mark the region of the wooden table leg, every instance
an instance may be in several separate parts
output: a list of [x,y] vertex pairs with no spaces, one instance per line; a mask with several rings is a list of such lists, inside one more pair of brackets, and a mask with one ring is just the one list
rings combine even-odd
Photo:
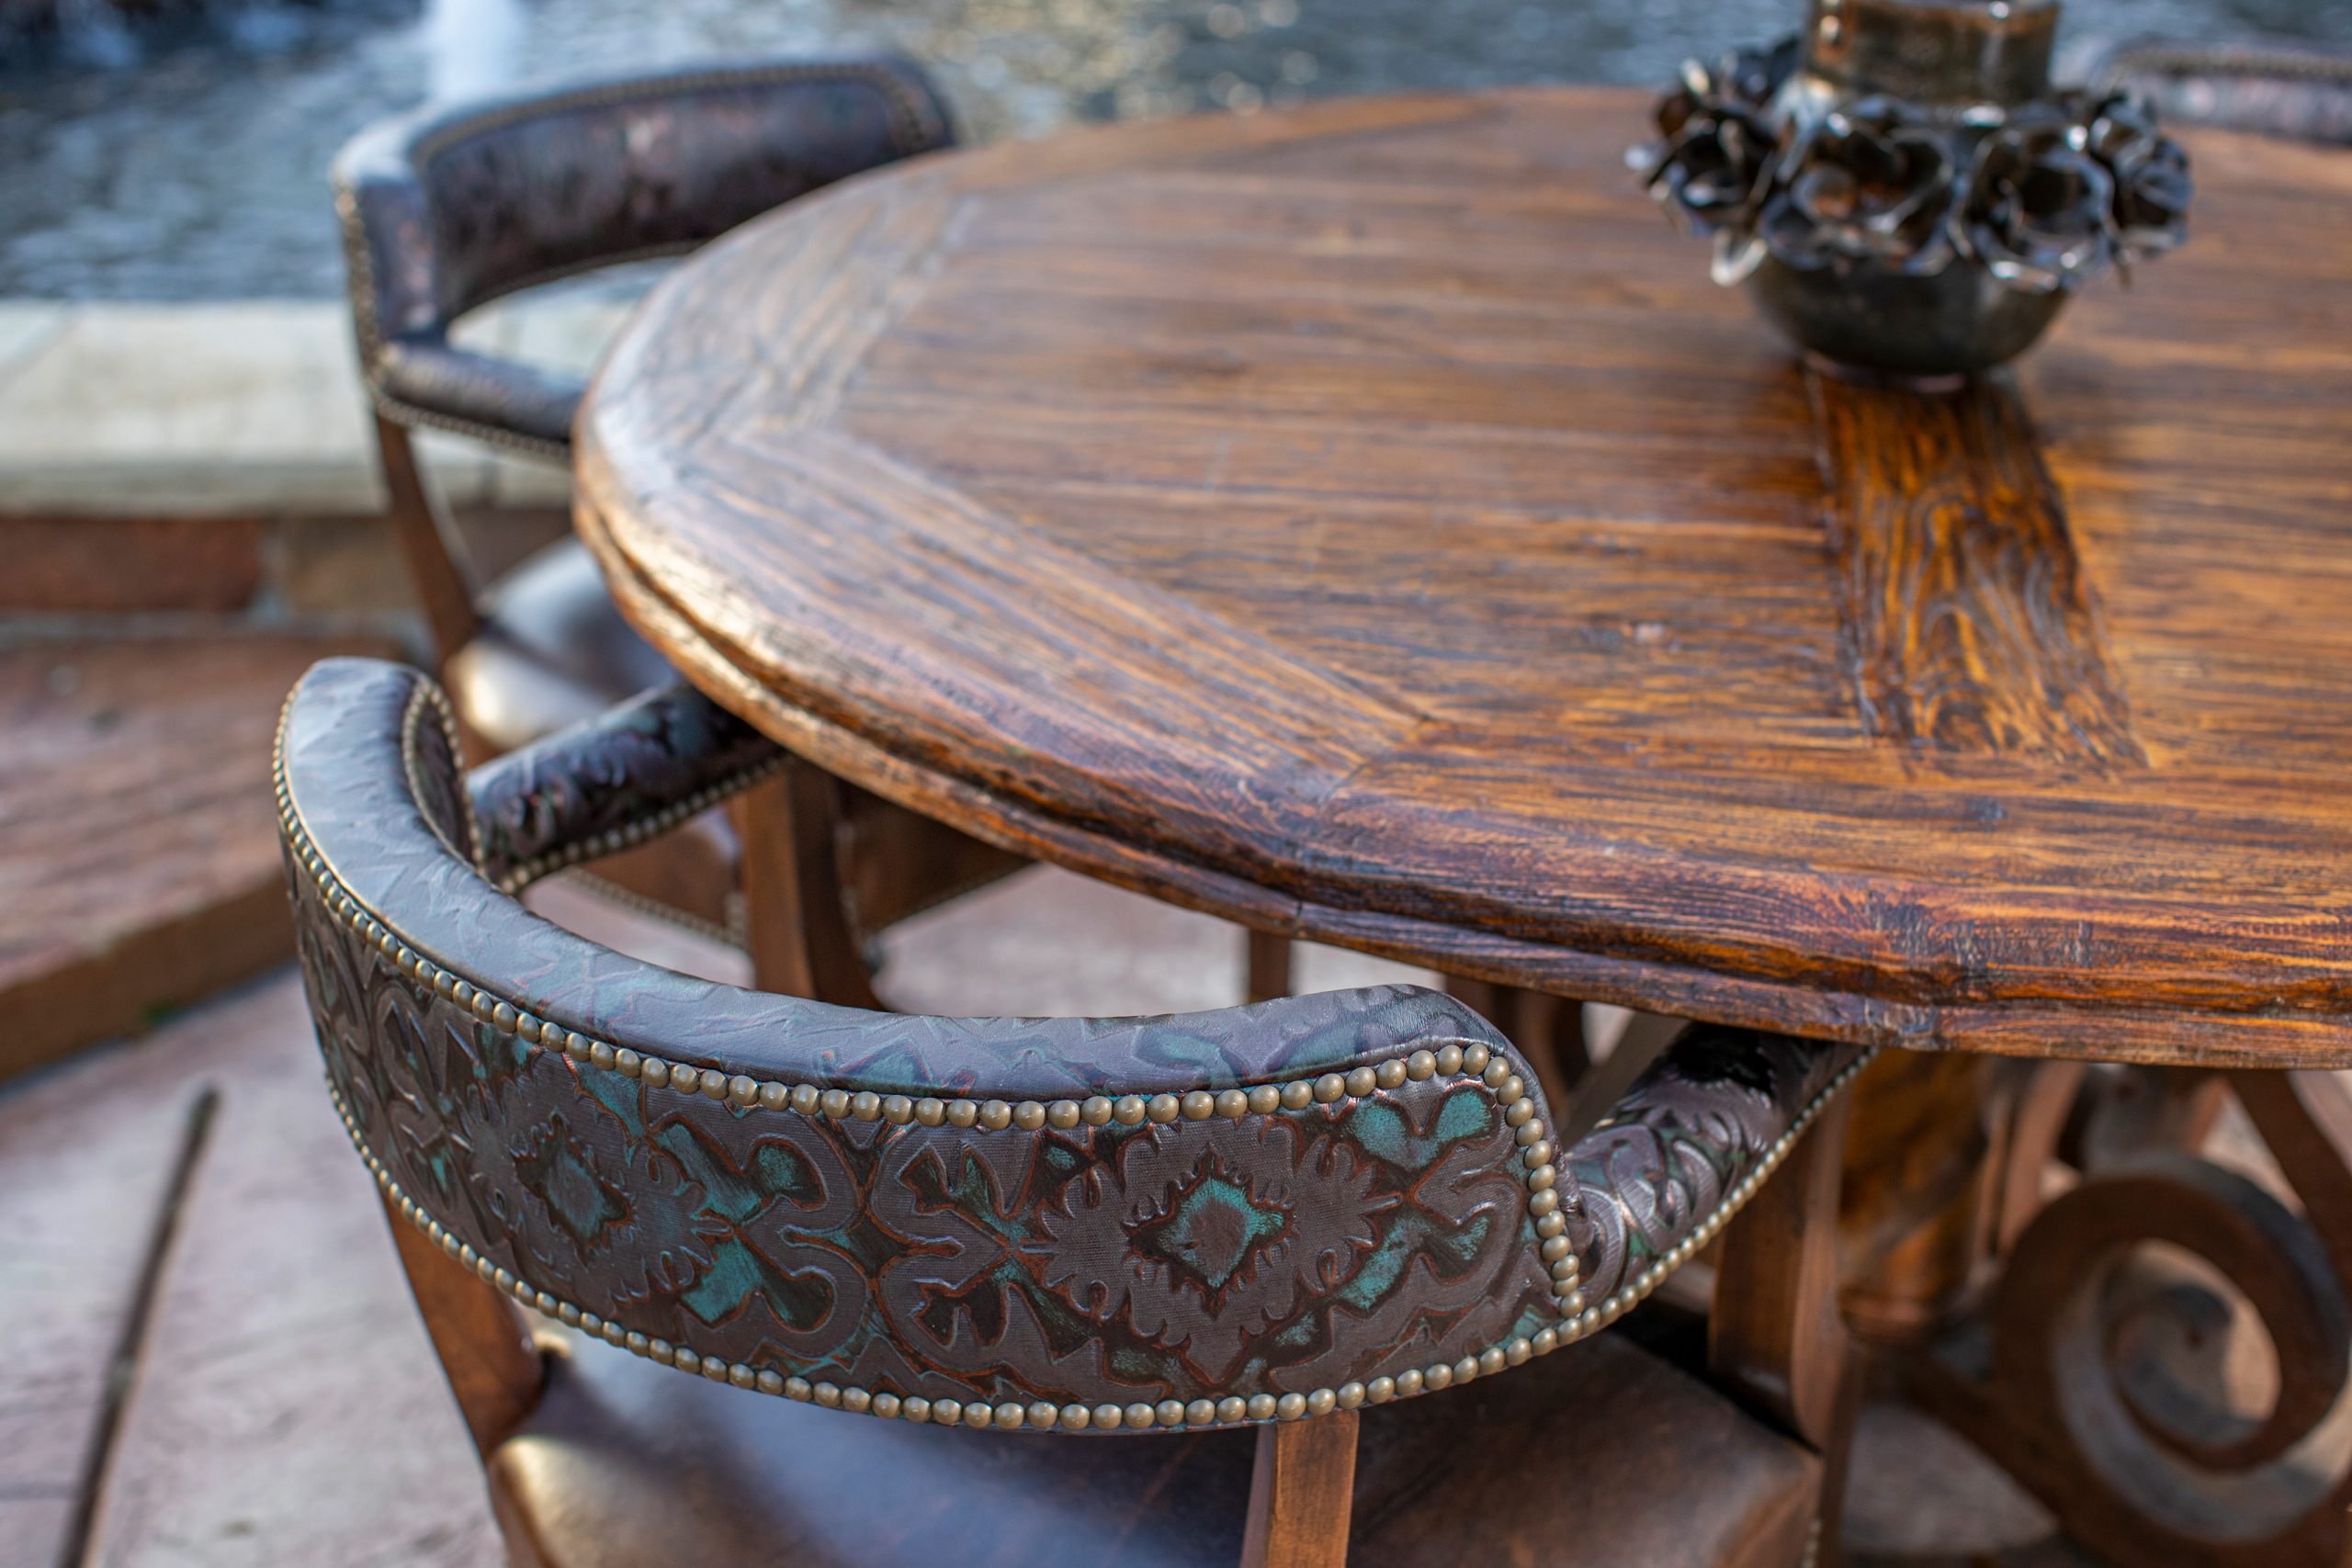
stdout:
[[[2301,1212],[2250,1179],[2187,1149],[2146,1151],[2092,1168],[2019,1228],[1983,1320],[1894,1363],[1916,1398],[1999,1461],[2076,1537],[2124,1568],[2338,1568],[2346,1561],[2352,1472],[2352,1096],[2334,1074],[2240,1072],[2222,1080],[2243,1105],[2299,1201]],[[2267,1337],[2278,1370],[2269,1409],[2246,1414],[2214,1397],[2229,1384],[2222,1359],[2233,1333],[2256,1328]],[[2244,1303],[2241,1311],[2211,1287],[2215,1276]]]
[[2078,1063],[2007,1062],[1974,1056],[1892,1051],[1882,1054],[1849,1091],[1857,1108],[1849,1145],[1840,1224],[1846,1263],[1844,1306],[1857,1335],[1872,1344],[1904,1347],[1927,1343],[1969,1309],[1989,1282],[2001,1254],[2041,1204],[2041,1179],[2059,1145],[2084,1070]]
[[1460,976],[1447,976],[1446,990],[1487,1019],[1525,1055],[1533,1066],[1556,1119],[1566,1114],[1570,1100],[1590,1064],[1581,1001],[1537,991]]
[[1255,1003],[1290,996],[1294,982],[1293,944],[1288,937],[1247,928],[1245,1002]]
[[879,1009],[867,972],[845,917],[838,864],[841,800],[838,782],[811,764],[796,760],[778,774],[732,802],[740,840],[749,943],[756,982],[762,988],[848,1007]]

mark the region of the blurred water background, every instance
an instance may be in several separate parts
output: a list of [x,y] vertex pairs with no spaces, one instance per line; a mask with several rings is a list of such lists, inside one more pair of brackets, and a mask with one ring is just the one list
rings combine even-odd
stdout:
[[[343,284],[323,175],[335,146],[366,120],[432,98],[459,98],[567,76],[700,58],[891,48],[934,68],[976,141],[1040,134],[1066,123],[1206,110],[1249,113],[1312,96],[1426,86],[1458,87],[1549,80],[1662,82],[1686,55],[1792,30],[1803,0],[0,0],[0,296],[152,299],[333,295]],[[2265,37],[2352,46],[2352,0],[2070,0],[2069,38],[2151,34],[2188,39]]]

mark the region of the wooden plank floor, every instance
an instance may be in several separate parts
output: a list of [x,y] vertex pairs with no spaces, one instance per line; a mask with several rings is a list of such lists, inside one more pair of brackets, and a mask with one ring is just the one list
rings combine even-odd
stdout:
[[94,1040],[142,1028],[163,1010],[209,995],[291,954],[268,782],[272,735],[285,695],[311,662],[337,652],[384,651],[380,644],[242,633],[238,636],[28,641],[0,648],[0,1077]]
[[[133,1043],[91,1053],[0,1092],[0,1568],[486,1568],[503,1560],[473,1455],[407,1296],[373,1192],[323,1095],[297,977],[283,968]],[[899,1007],[1021,1011],[1149,1010],[1216,1004],[1238,993],[1240,944],[1231,929],[1052,871],[1031,872],[895,932],[883,988]],[[1850,1527],[1872,1568],[2097,1568],[2045,1537],[2047,1521],[1956,1441],[1898,1413],[1873,1413],[1865,1430]],[[730,978],[741,958],[558,883],[534,896],[550,916],[657,961]],[[1410,973],[1357,956],[1314,949],[1301,956],[1302,988],[1364,983]]]

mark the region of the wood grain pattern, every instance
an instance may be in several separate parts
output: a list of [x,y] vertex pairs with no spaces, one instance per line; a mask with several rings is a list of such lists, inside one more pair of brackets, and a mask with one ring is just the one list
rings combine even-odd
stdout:
[[2033,536],[1968,592],[1978,626],[2018,610],[2033,628],[1968,654],[1919,639],[1928,745],[1875,735],[1857,701],[1812,394],[1801,368],[1670,231],[1622,170],[1641,95],[1580,89],[1340,102],[1283,115],[1125,126],[948,157],[854,181],[723,240],[667,279],[613,350],[582,417],[580,525],[631,620],[711,694],[833,773],[1002,846],[1255,926],[1564,996],[1828,1037],[2017,1054],[2276,1066],[2352,1063],[2352,560],[2336,525],[2352,461],[2352,158],[2200,134],[2199,240],[2132,288],[2087,294],[2018,376],[2053,489],[2041,486],[2014,408],[1924,424],[1916,468],[1962,472],[2007,522],[1940,528],[1947,576],[2003,529]]
[[2039,457],[2031,427],[2013,387],[1998,378],[1945,393],[1862,386],[1812,370],[1807,373],[1829,502],[1826,518],[1841,594],[1845,637],[1860,726],[1869,736],[1954,750],[2041,754],[2093,763],[2143,764],[2146,757],[2132,735],[2127,705],[2106,660],[2062,503]]

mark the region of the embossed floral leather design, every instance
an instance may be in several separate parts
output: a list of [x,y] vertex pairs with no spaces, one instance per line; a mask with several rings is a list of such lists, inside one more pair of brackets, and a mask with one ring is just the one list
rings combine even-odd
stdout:
[[1186,1016],[1123,1020],[963,1020],[864,1013],[707,983],[637,963],[546,923],[492,887],[469,857],[476,834],[500,866],[611,829],[617,807],[656,815],[760,761],[741,727],[679,690],[476,774],[469,807],[423,676],[370,660],[317,667],[293,696],[281,739],[280,787],[303,966],[331,1084],[362,1150],[405,1213],[487,1278],[612,1341],[705,1375],[876,1413],[977,1425],[1194,1426],[1372,1403],[1503,1370],[1608,1322],[1715,1226],[1848,1068],[1851,1051],[1720,1029],[1688,1033],[1577,1147],[1555,1158],[1541,1089],[1510,1044],[1456,1000],[1413,987],[1371,987]]

